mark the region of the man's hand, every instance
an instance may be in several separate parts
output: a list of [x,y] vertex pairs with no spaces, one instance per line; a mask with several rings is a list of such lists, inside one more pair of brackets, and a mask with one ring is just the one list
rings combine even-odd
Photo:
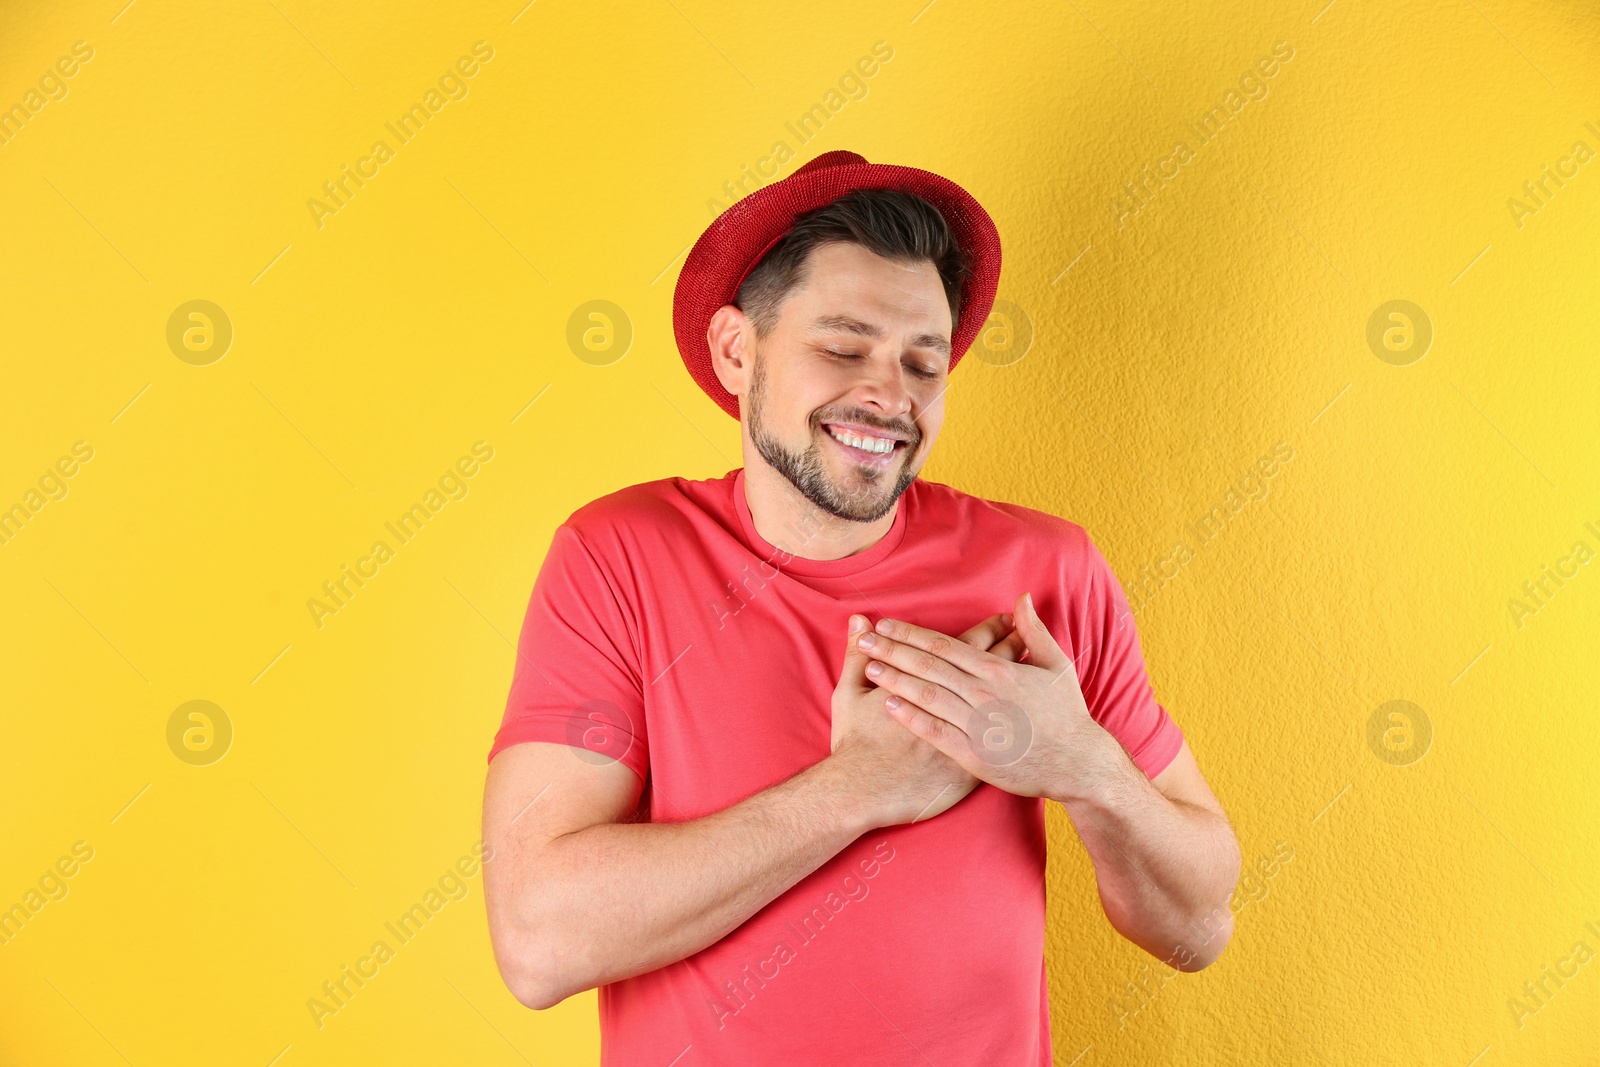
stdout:
[[1062,802],[1093,860],[1102,907],[1114,927],[1131,941],[1186,970],[1198,970],[1213,961],[1233,934],[1228,901],[1239,877],[1239,848],[1219,803],[1204,782],[1186,743],[1164,772],[1149,780],[1129,759],[1118,741],[1089,715],[1074,664],[1049,633],[1026,594],[1016,604],[1016,636],[1021,642],[1021,656],[999,655],[1000,649],[895,620],[880,620],[877,634],[854,634],[872,659],[866,675],[890,694],[881,698],[887,713],[976,778],[1017,795],[1047,797]]
[[[852,614],[841,676],[832,698],[832,750],[837,758],[853,761],[862,773],[859,779],[879,814],[879,825],[915,822],[941,813],[969,794],[978,780],[930,744],[908,732],[884,712],[884,695],[864,673],[871,660],[857,645],[857,637],[866,631],[866,618]],[[997,613],[974,626],[959,637],[970,648],[1010,661],[1020,656],[1023,645],[1009,615]]]
[[1041,622],[1027,593],[1017,600],[1016,634],[1030,661],[1017,662],[938,632],[895,620],[879,620],[876,634],[857,634],[856,644],[873,660],[864,675],[890,694],[883,705],[889,714],[973,776],[1017,795],[1049,797],[1063,801],[1091,795],[1125,756],[1116,740],[1089,716],[1073,664]]
[[1014,627],[1012,614],[1000,613],[991,616],[960,635],[959,640],[978,649],[1012,662],[1018,661],[1026,650],[1021,635]]

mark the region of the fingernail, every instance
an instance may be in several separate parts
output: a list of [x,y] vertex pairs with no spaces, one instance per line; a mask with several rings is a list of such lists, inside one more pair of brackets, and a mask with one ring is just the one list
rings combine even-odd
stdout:
[[879,621],[876,628],[881,633],[888,634],[892,628],[893,624],[892,620],[886,618]]
[[866,669],[866,675],[873,677],[877,677],[883,673],[883,664],[878,661],[873,661]]
[[1037,612],[1031,597],[1031,592],[1025,594],[1024,601],[1026,607],[1030,615],[1037,618]]
[[1008,613],[1004,613],[1000,616],[1000,620],[1003,626],[1012,626],[1014,621],[1012,615]]
[[873,634],[868,633],[861,636],[857,642],[858,646],[862,648],[871,648],[874,644],[876,639]]
[[866,619],[858,615],[850,615],[848,625],[848,632],[852,634],[856,633],[866,628]]

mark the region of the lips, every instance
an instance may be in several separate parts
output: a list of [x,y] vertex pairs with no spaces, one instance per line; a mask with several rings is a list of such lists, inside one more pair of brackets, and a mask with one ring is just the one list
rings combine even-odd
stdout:
[[822,427],[827,436],[855,462],[872,466],[886,466],[894,455],[908,446],[908,442],[898,433],[849,423],[824,423]]

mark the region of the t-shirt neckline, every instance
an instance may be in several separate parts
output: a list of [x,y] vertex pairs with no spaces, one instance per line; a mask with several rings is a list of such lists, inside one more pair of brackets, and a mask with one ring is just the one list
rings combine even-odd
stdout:
[[907,522],[908,503],[917,484],[914,480],[897,502],[895,517],[890,529],[879,541],[863,551],[835,560],[816,560],[790,554],[773,546],[756,531],[744,490],[745,468],[739,468],[734,478],[732,487],[735,509],[747,543],[755,552],[778,569],[799,576],[828,578],[852,575],[875,566],[893,553],[903,539]]

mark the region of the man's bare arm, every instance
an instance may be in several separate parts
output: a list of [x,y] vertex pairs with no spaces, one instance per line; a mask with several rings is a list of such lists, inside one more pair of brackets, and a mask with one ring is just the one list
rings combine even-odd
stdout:
[[1022,796],[1044,796],[1064,804],[1094,861],[1102,905],[1113,926],[1128,939],[1183,970],[1198,970],[1216,959],[1232,935],[1232,914],[1227,902],[1240,873],[1240,851],[1223,810],[1204,780],[1186,742],[1170,765],[1151,781],[1135,766],[1117,738],[1092,718],[1077,678],[1077,666],[1051,635],[1026,594],[1017,600],[1017,630],[1030,654],[1028,663],[1004,661],[939,633],[898,620],[879,620],[878,632],[857,639],[875,660],[867,674],[892,693],[884,705],[899,721],[989,783]]
[[1233,922],[1229,899],[1240,875],[1240,849],[1222,808],[1204,780],[1186,741],[1170,765],[1153,779],[1147,779],[1114,742],[1098,787],[1062,800],[1093,861],[1101,904],[1110,923],[1125,937],[1180,971],[1197,971],[1217,959],[1232,936]]
[[510,990],[528,1007],[548,1008],[576,992],[664,966],[712,944],[871,828],[871,821],[840,776],[842,764],[829,758],[734,806],[701,819],[676,823],[620,823],[637,805],[642,783],[632,771],[617,763],[597,765],[582,760],[568,746],[533,742],[505,749],[491,764],[485,796],[484,837],[495,859],[484,867],[490,924],[497,962]]
[[[883,713],[883,695],[864,676],[867,660],[851,634],[833,700],[835,752],[792,777],[723,811],[694,820],[660,824],[627,822],[637,807],[643,783],[627,767],[560,744],[529,742],[502,750],[491,764],[485,791],[484,838],[494,857],[484,868],[491,937],[501,974],[516,997],[529,1007],[548,1008],[576,992],[662,967],[714,943],[871,828],[934,817],[970,793],[977,780]],[[1009,616],[996,615],[975,626],[960,638],[1010,660],[1021,653]]]

